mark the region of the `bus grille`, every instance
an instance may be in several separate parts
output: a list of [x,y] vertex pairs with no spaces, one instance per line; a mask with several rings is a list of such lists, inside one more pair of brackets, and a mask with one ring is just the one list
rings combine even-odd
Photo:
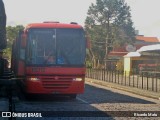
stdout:
[[68,86],[70,86],[72,82],[72,78],[67,78],[56,77],[52,78],[41,78],[42,84],[44,88],[49,89],[65,89],[70,87]]

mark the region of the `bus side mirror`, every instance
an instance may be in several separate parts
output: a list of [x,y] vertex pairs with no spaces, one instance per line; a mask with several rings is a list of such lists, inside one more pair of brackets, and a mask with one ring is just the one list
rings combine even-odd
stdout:
[[89,37],[86,37],[86,46],[89,50],[91,47],[91,41]]

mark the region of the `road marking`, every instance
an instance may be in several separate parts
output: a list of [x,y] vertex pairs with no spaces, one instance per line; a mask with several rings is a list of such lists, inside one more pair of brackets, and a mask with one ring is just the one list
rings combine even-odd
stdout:
[[88,104],[88,102],[78,97],[76,99],[81,101],[87,104]]

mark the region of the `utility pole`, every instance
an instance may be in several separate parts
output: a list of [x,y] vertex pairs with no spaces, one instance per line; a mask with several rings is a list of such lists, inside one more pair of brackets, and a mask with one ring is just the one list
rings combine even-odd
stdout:
[[105,44],[105,52],[104,65],[106,66],[104,66],[106,70],[108,65],[107,63],[109,50],[108,47],[109,49],[109,44],[111,40],[110,39],[110,15],[108,10],[108,14],[107,17],[108,17],[107,21],[107,25],[105,25],[105,27],[107,31],[107,36]]

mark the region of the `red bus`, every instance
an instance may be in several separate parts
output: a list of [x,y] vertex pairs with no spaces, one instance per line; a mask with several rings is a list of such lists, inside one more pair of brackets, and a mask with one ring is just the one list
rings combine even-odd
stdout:
[[63,94],[68,95],[74,98],[76,97],[76,95],[84,92],[85,70],[86,43],[86,39],[85,34],[83,28],[79,25],[74,23],[68,24],[57,23],[51,22],[45,22],[43,23],[35,23],[27,25],[24,31],[19,33],[19,34],[13,45],[12,56],[12,69],[17,77],[22,78],[21,82],[27,94]]

